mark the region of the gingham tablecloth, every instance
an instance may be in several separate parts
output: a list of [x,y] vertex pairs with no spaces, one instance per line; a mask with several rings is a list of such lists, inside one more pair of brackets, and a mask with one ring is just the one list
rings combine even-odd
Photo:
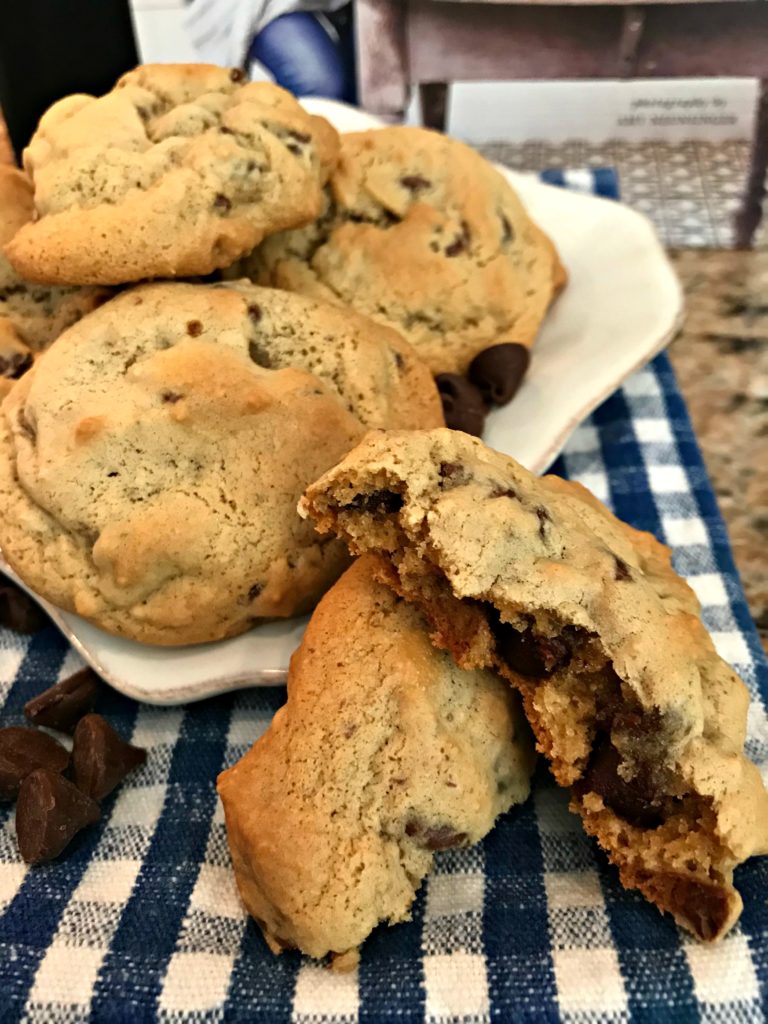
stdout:
[[[753,860],[736,873],[746,907],[739,924],[720,946],[706,947],[687,937],[636,894],[621,889],[616,873],[567,809],[567,799],[540,767],[529,802],[504,817],[483,844],[473,849],[439,853],[435,872],[417,897],[411,923],[375,931],[354,974],[336,975],[290,952],[275,959],[241,909],[230,870],[223,818],[213,785],[218,772],[243,754],[285,699],[283,688],[257,689],[178,708],[143,707],[110,691],[101,709],[122,733],[149,750],[147,764],[105,802],[100,824],[80,835],[61,862],[28,870],[18,859],[11,806],[0,806],[0,1021],[63,1024],[83,1022],[326,1022],[495,1021],[642,1022],[695,1021],[760,1022],[768,1017],[768,858]],[[768,670],[734,567],[724,526],[668,359],[662,355],[634,376],[576,431],[554,469],[585,484],[627,521],[664,539],[675,549],[675,564],[696,590],[719,651],[741,673],[752,693],[748,751],[768,779]],[[81,664],[52,627],[30,640],[0,632],[0,725],[21,724],[24,701]]]

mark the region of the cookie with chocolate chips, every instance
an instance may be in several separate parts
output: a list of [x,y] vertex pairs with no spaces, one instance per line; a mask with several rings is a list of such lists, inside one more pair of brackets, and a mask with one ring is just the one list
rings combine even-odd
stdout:
[[125,74],[110,92],[99,98],[77,94],[58,101],[44,115],[24,155],[24,165],[34,184],[35,221],[22,226],[5,250],[15,269],[28,280],[62,284],[117,284],[150,278],[204,275],[229,264],[252,249],[269,233],[306,224],[321,211],[322,187],[337,159],[337,133],[324,119],[307,114],[290,94],[267,82],[246,83],[242,71],[201,64],[143,65]]
[[[465,373],[473,359],[486,349],[507,344],[529,349],[555,295],[565,282],[565,273],[551,241],[530,218],[509,182],[477,152],[457,140],[416,127],[392,127],[342,136],[340,161],[327,190],[325,211],[309,227],[278,234],[265,241],[243,264],[252,279],[348,306],[400,331],[435,373]],[[485,380],[490,368],[498,394],[513,391],[525,369],[523,357],[506,355],[485,368]]]
[[521,693],[527,717],[559,783],[571,787],[573,807],[619,869],[622,879],[705,941],[722,937],[738,918],[743,903],[733,884],[733,869],[750,856],[768,852],[768,797],[758,770],[743,754],[749,698],[745,685],[717,653],[702,623],[696,596],[671,567],[669,550],[650,536],[621,523],[584,488],[553,476],[537,479],[515,462],[462,433],[439,431],[371,435],[308,491],[300,510],[346,541],[353,552],[378,552],[384,579],[430,619],[433,640],[466,668],[493,667]]
[[460,670],[448,655],[430,645],[426,623],[418,611],[375,580],[375,560],[368,556],[358,560],[321,601],[291,662],[286,705],[278,711],[269,729],[236,765],[221,774],[218,783],[238,885],[245,903],[274,952],[295,947],[316,958],[330,954],[351,967],[356,949],[379,923],[407,920],[416,891],[432,865],[436,851],[475,844],[490,830],[497,816],[527,798],[534,758],[532,741],[515,694],[488,670]]
[[1,250],[24,225],[32,220],[34,212],[33,191],[30,179],[20,171],[10,166],[0,166],[0,395],[7,393],[13,381],[22,375],[31,365],[35,354],[47,348],[60,333],[110,296],[106,289],[93,287],[60,288],[34,284],[21,278]]
[[202,642],[236,634],[265,618],[293,616],[309,609],[348,563],[342,543],[320,538],[295,510],[305,485],[332,465],[371,428],[424,428],[443,423],[439,398],[429,371],[396,332],[344,311],[305,298],[244,283],[228,285],[165,283],[127,289],[67,331],[15,386],[0,410],[0,546],[7,561],[36,593],[114,633],[144,642],[170,645]]

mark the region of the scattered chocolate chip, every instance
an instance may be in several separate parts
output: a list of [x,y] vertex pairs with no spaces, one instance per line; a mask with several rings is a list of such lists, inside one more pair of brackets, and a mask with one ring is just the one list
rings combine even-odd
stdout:
[[20,409],[18,413],[17,420],[20,430],[28,439],[34,443],[37,438],[37,432],[34,423],[27,417],[24,409]]
[[503,497],[515,500],[519,500],[519,494],[511,488],[507,488],[496,485],[488,496],[491,498],[499,498]]
[[503,621],[494,608],[495,615],[489,612],[489,624],[494,635],[497,655],[508,667],[519,675],[529,678],[544,678],[565,665],[570,659],[571,653],[568,643],[561,637],[536,637],[530,628],[522,631]]
[[297,156],[302,156],[302,151],[300,146],[292,142],[286,144],[287,150],[293,154]]
[[427,179],[419,175],[407,175],[400,178],[400,184],[414,194],[430,187],[432,183]]
[[174,404],[181,400],[184,396],[180,393],[168,390],[164,390],[161,394],[161,399],[163,403]]
[[53,738],[38,730],[25,727],[8,727],[0,729],[0,800],[7,801],[14,799],[24,778],[37,768],[45,768],[56,773],[63,772],[69,761],[69,752]]
[[300,143],[305,144],[311,142],[311,135],[307,133],[300,132],[295,130],[291,130],[287,133],[290,138],[295,140]]
[[101,715],[89,714],[82,718],[75,729],[72,754],[75,781],[81,791],[96,800],[100,800],[112,792],[128,773],[146,761],[146,750],[133,746],[123,739]]
[[270,368],[273,366],[271,357],[267,350],[256,342],[251,340],[249,343],[249,355],[252,361],[263,368]]
[[538,532],[541,539],[544,540],[546,535],[546,524],[551,522],[551,518],[547,510],[544,507],[540,506],[536,508],[536,514],[539,520],[539,527]]
[[257,303],[248,304],[247,311],[249,316],[254,323],[258,323],[262,318],[262,309]]
[[111,471],[106,474],[108,478],[114,478],[119,476],[119,472],[117,471]]
[[405,357],[399,352],[395,350],[394,355],[395,361],[398,371],[402,372],[405,369],[406,363]]
[[657,878],[658,884],[669,894],[664,901],[672,911],[685,919],[698,938],[704,941],[710,941],[720,934],[728,919],[731,909],[729,894],[722,886],[693,880],[680,875],[670,873]]
[[653,775],[650,769],[638,770],[632,779],[627,780],[618,773],[622,762],[621,755],[606,736],[596,743],[586,770],[581,780],[576,783],[574,790],[579,797],[593,791],[601,796],[606,806],[631,825],[643,828],[656,828],[663,822],[666,802],[664,794],[659,792],[653,781]]
[[262,592],[265,586],[261,583],[256,583],[249,589],[248,594],[248,602],[254,601]]
[[615,564],[615,579],[618,581],[632,579],[632,576],[629,565],[622,559],[614,554]]
[[486,409],[481,393],[469,380],[457,374],[441,373],[436,376],[435,380],[442,402],[445,421],[449,428],[462,431],[475,436],[481,436],[484,425]]
[[197,337],[203,332],[203,325],[201,321],[194,319],[196,320],[191,320],[187,323],[186,328],[187,334],[193,337]]
[[514,240],[515,235],[511,224],[506,215],[502,214],[501,213],[500,218],[502,230],[502,244],[507,244]]
[[33,360],[31,353],[15,352],[8,357],[0,357],[0,376],[12,379],[17,379],[32,366]]
[[440,487],[443,491],[449,489],[467,484],[473,478],[465,466],[459,463],[445,462],[441,462],[439,467]]
[[232,82],[240,82],[244,80],[245,76],[245,72],[240,68],[231,68],[230,71],[230,78]]
[[404,503],[402,495],[398,493],[382,489],[371,493],[358,495],[348,504],[343,506],[344,510],[360,511],[372,514],[393,514],[402,508]]
[[39,606],[25,593],[9,581],[3,581],[0,585],[0,625],[19,633],[32,634],[42,629],[48,622],[48,618]]
[[517,391],[529,366],[530,358],[529,350],[525,346],[515,343],[503,343],[486,349],[478,354],[471,362],[468,371],[469,379],[477,386],[486,402],[498,405],[503,405],[509,402]]
[[216,195],[213,204],[215,208],[226,212],[230,210],[232,205],[231,201],[228,197],[221,193]]
[[467,250],[469,246],[470,238],[470,234],[468,226],[466,222],[462,222],[461,231],[454,239],[444,250],[445,255],[449,257],[454,257]]
[[430,827],[416,820],[411,820],[406,823],[405,830],[406,835],[417,840],[421,846],[432,851],[444,850],[462,845],[467,839],[467,833],[458,832],[448,825],[441,825]]
[[30,773],[21,784],[16,811],[16,828],[19,847],[23,860],[31,865],[51,860],[58,856],[81,829],[96,822],[100,815],[99,805],[60,775],[44,769],[39,769]]
[[101,687],[101,680],[91,668],[85,668],[58,682],[28,702],[24,707],[25,718],[34,725],[43,726],[66,733],[72,733],[79,720],[95,706]]

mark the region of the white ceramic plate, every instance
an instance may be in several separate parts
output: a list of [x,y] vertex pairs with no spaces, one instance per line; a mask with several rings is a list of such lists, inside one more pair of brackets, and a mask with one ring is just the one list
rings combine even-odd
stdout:
[[[489,415],[484,438],[490,446],[512,455],[535,472],[544,471],[560,451],[574,427],[635,370],[666,345],[681,324],[683,303],[680,286],[648,219],[616,202],[544,185],[536,179],[500,168],[517,190],[535,220],[552,238],[569,273],[569,282],[547,319],[537,340],[529,373],[512,404]],[[40,601],[73,646],[116,689],[134,698],[155,704],[175,704],[249,686],[277,684],[285,680],[290,655],[300,640],[306,619],[260,626],[243,636],[214,644],[182,648],[156,648],[113,637],[75,615],[59,611]],[[304,105],[328,118],[341,131],[379,127],[381,122],[361,112],[330,101],[310,100]],[[1,561],[0,568],[16,579]]]

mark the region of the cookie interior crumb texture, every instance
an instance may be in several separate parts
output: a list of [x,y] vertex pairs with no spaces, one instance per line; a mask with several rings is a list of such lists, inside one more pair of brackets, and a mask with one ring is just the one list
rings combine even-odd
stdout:
[[517,195],[503,175],[471,147],[437,133],[414,127],[391,127],[380,130],[342,135],[340,160],[326,190],[324,211],[310,226],[271,236],[240,267],[255,280],[351,307],[402,332],[434,372],[465,372],[474,356],[488,347],[508,342],[531,346],[553,298],[565,284],[566,274],[551,241],[529,217]]
[[488,832],[498,815],[526,799],[534,761],[533,744],[515,694],[491,671],[459,669],[449,656],[431,645],[421,613],[374,580],[375,560],[370,556],[357,560],[319,604],[290,666],[287,700],[267,730],[243,758],[218,778],[238,885],[244,901],[274,952],[295,947],[316,958],[331,954],[336,969],[354,967],[356,950],[379,922],[394,924],[409,918],[411,904],[438,851],[473,844]]
[[733,868],[750,856],[768,852],[768,797],[757,768],[743,755],[749,697],[745,684],[717,654],[700,618],[696,596],[671,567],[668,548],[620,522],[584,488],[556,477],[535,478],[513,460],[458,432],[439,430],[412,434],[372,434],[308,491],[300,509],[315,518],[321,531],[332,531],[345,539],[353,552],[377,552],[388,585],[421,609],[431,623],[433,640],[465,668],[494,667],[521,692],[527,717],[559,783],[571,787],[573,807],[619,869],[624,886],[634,887],[704,941],[721,937],[737,920],[743,904],[733,884]]
[[124,291],[65,332],[5,398],[0,417],[0,544],[6,559],[33,591],[119,635],[154,644],[197,643],[236,634],[265,618],[292,616],[308,610],[348,563],[342,543],[319,536],[296,513],[297,502],[308,482],[331,466],[371,428],[432,426],[442,422],[439,398],[429,372],[398,334],[357,316],[288,293],[258,288],[247,283],[229,285],[151,284]]
[[151,278],[208,274],[247,253],[269,233],[310,222],[320,212],[323,185],[336,161],[339,136],[324,119],[307,114],[291,95],[273,84],[244,82],[242,72],[212,65],[143,65],[123,75],[112,91],[101,97],[74,94],[57,102],[44,114],[24,156],[24,167],[33,180],[36,220],[21,227],[5,251],[17,271],[30,281],[70,284],[117,284]]

